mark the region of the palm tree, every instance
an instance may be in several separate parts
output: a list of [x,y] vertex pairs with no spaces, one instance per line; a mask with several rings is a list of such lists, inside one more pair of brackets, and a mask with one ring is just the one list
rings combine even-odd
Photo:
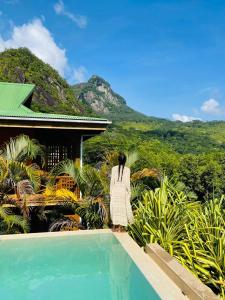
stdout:
[[14,189],[15,194],[17,194],[16,188],[19,181],[26,179],[30,180],[30,181],[36,190],[39,186],[40,182],[39,169],[36,164],[32,164],[32,160],[36,158],[38,155],[42,155],[42,149],[36,140],[32,140],[28,137],[24,135],[21,135],[15,138],[11,138],[9,142],[5,144],[5,146],[0,149],[0,190],[3,191],[6,189]]
[[16,226],[21,228],[26,231],[28,227],[26,220],[21,218],[20,216],[13,215],[11,211],[7,208],[4,207],[10,204],[13,204],[20,208],[23,214],[23,215],[27,217],[27,209],[26,204],[23,200],[22,206],[19,202],[10,200],[8,195],[12,190],[20,198],[19,194],[17,192],[17,186],[20,181],[26,179],[30,182],[35,189],[39,188],[40,182],[39,169],[36,164],[32,164],[31,161],[37,157],[37,155],[42,155],[42,150],[40,146],[37,141],[31,139],[24,135],[22,135],[15,138],[11,138],[9,142],[4,145],[0,150],[0,207],[1,211],[0,218],[0,227],[6,230],[7,232]]

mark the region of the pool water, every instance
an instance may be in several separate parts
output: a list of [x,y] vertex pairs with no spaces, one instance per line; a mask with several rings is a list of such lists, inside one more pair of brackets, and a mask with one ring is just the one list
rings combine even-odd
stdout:
[[5,300],[81,300],[157,300],[161,298],[158,295],[147,281],[143,275],[115,237],[109,233],[102,234],[80,235],[75,236],[19,239],[15,240],[4,240],[0,241],[0,299]]

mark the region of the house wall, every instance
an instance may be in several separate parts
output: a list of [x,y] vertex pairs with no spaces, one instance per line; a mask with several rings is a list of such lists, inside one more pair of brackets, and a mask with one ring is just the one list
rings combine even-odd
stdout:
[[81,136],[83,133],[79,130],[72,130],[52,129],[32,128],[28,128],[2,127],[0,130],[0,145],[4,145],[5,142],[9,141],[11,137],[15,137],[21,134],[27,135],[31,138],[38,139],[39,143],[46,147],[45,150],[47,156],[47,150],[49,146],[54,146],[54,145],[67,147],[70,149],[68,158],[75,160],[79,164],[80,162]]

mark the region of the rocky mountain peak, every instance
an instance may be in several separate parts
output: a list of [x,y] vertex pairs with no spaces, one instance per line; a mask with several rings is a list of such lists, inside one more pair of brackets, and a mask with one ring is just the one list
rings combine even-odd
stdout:
[[96,87],[99,86],[103,86],[103,85],[109,88],[110,88],[110,84],[105,80],[99,76],[97,75],[92,75],[90,79],[88,81],[89,84],[92,84],[96,86]]
[[125,99],[113,91],[109,83],[102,78],[96,75],[94,75],[85,83],[79,84],[74,86],[75,95],[79,98],[78,99],[87,104],[90,105],[93,110],[98,113],[102,113],[106,114],[109,113],[116,108],[120,107],[121,106],[126,105],[126,103]]
[[108,82],[99,76],[94,75],[85,83],[77,84],[73,86],[73,89],[76,97],[83,103],[91,107],[93,111],[99,115],[103,115],[112,120],[146,120],[146,116],[134,110],[128,106],[124,98],[119,95],[120,94],[115,93]]

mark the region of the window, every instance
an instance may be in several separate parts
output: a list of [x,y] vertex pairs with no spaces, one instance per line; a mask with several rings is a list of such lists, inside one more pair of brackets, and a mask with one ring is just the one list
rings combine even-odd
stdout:
[[72,157],[72,146],[56,145],[51,145],[47,146],[47,157],[46,166],[48,171],[57,164],[62,161],[67,159],[71,159]]

